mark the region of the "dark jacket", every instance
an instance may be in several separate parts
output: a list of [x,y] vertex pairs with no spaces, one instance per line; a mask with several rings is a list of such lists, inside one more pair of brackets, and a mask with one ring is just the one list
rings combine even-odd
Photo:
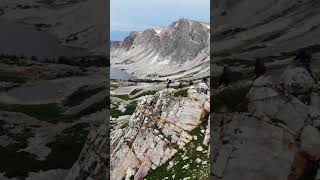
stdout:
[[255,66],[255,74],[258,76],[264,74],[266,72],[266,68],[264,64],[264,63],[259,62],[261,63],[256,63]]

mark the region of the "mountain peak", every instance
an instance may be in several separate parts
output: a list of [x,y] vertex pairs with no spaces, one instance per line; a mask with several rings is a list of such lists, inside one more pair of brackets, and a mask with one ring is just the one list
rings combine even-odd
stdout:
[[[120,46],[115,45],[111,50],[112,56],[125,58],[130,57],[130,63],[136,63],[153,64],[154,68],[149,71],[154,71],[158,73],[157,69],[163,66],[174,65],[180,66],[177,70],[181,70],[181,66],[186,63],[186,62],[203,63],[209,61],[209,37],[210,33],[209,29],[210,25],[204,23],[183,18],[171,23],[170,27],[149,28],[141,32],[135,33],[131,33],[130,36],[125,39]],[[133,66],[125,67],[128,69],[132,68]],[[137,70],[133,70],[137,76]],[[160,73],[166,73],[164,71]]]

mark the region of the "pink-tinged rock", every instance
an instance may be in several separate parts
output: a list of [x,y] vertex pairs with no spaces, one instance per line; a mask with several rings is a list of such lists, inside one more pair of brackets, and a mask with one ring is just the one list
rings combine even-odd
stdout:
[[147,157],[142,163],[140,167],[134,177],[134,180],[143,180],[143,179],[147,174],[150,169],[151,169],[152,163]]

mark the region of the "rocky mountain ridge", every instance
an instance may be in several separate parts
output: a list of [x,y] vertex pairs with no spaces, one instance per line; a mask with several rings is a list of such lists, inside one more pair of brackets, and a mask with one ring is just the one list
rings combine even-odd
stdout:
[[[204,74],[209,75],[209,69],[205,67],[206,63],[208,65],[210,57],[209,58],[210,24],[186,19],[179,19],[178,21],[174,22],[167,28],[149,28],[142,32],[131,32],[128,37],[121,42],[115,42],[111,43],[111,63],[116,67],[126,68],[129,73],[134,72],[138,76],[152,77],[155,73],[155,76],[167,76],[180,73],[178,72],[191,71],[187,74]],[[148,70],[140,68],[146,65],[149,67]],[[197,70],[196,67],[202,67]]]

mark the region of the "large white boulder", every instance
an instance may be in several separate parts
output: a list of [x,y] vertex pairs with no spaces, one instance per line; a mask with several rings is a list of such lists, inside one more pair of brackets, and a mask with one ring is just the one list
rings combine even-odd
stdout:
[[281,78],[281,82],[282,82],[286,91],[293,94],[301,94],[306,93],[311,90],[315,82],[307,70],[301,67],[297,67],[293,68],[290,67],[286,69]]

